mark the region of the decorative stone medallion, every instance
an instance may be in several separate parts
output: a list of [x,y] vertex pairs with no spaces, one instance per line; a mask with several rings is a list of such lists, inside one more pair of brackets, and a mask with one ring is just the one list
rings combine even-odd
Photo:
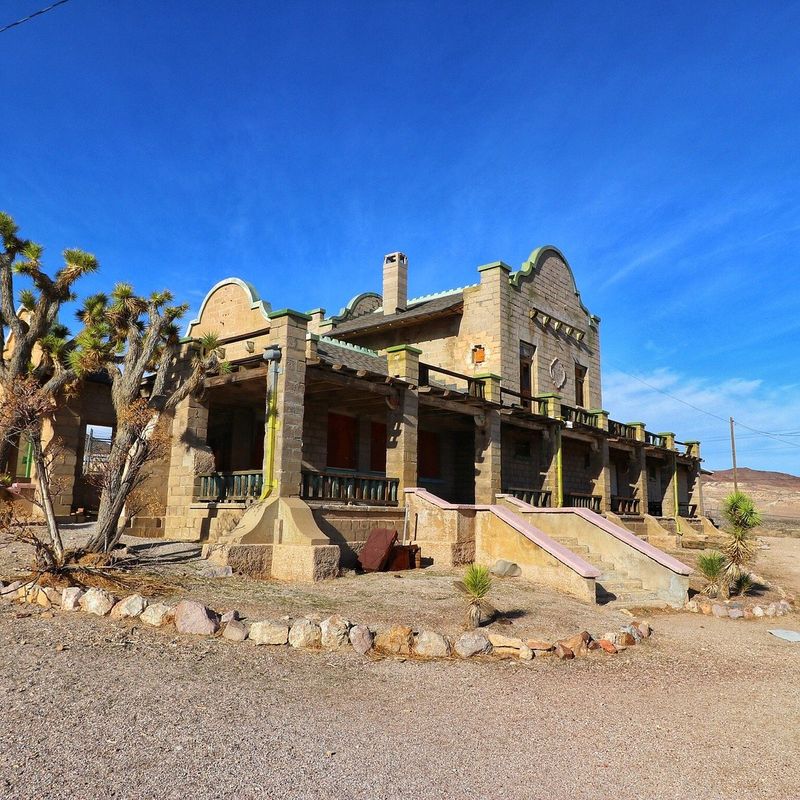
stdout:
[[555,388],[560,390],[567,383],[567,373],[565,368],[559,359],[560,358],[555,358],[550,362],[549,371],[553,385]]

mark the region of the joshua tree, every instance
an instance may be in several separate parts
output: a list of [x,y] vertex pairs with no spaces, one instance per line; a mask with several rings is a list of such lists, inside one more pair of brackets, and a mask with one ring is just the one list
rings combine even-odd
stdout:
[[722,548],[723,552],[727,559],[727,569],[730,579],[734,580],[739,576],[746,573],[746,568],[754,559],[756,552],[756,543],[753,536],[752,531],[761,524],[761,517],[749,495],[739,492],[734,492],[725,499],[722,510],[729,527],[727,531],[727,538]]
[[469,627],[476,628],[480,626],[483,615],[490,616],[494,614],[495,610],[485,599],[491,589],[492,581],[490,573],[487,567],[473,563],[468,566],[462,580],[455,582],[456,587],[468,598],[467,623]]

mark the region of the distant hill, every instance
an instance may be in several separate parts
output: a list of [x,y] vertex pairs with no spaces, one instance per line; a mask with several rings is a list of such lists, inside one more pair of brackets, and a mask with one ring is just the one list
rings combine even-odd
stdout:
[[[764,525],[759,532],[763,534],[800,536],[800,476],[777,472],[756,470],[743,467],[737,470],[739,489],[752,497],[764,520]],[[733,491],[733,470],[720,470],[711,475],[703,475],[703,492],[707,515],[717,519],[721,516],[719,510],[725,497]]]

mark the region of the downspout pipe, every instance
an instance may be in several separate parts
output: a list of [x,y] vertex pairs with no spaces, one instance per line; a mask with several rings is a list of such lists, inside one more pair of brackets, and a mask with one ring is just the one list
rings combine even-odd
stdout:
[[266,403],[266,420],[262,491],[258,501],[264,501],[270,496],[275,486],[275,447],[277,431],[277,386],[280,369],[279,364],[282,357],[282,352],[279,344],[263,348],[263,359],[270,365],[268,379],[268,387]]

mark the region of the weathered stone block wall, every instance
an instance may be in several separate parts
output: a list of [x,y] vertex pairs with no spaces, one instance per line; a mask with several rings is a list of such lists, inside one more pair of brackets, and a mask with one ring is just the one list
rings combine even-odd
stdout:
[[564,494],[573,493],[588,494],[593,492],[596,473],[593,469],[593,455],[590,443],[563,437],[562,442],[563,451],[562,460]]
[[[538,489],[543,486],[543,479],[542,470],[546,468],[547,453],[542,434],[538,432],[505,424],[502,429],[502,482],[503,488],[515,488]],[[520,448],[529,448],[530,455],[523,455]]]

